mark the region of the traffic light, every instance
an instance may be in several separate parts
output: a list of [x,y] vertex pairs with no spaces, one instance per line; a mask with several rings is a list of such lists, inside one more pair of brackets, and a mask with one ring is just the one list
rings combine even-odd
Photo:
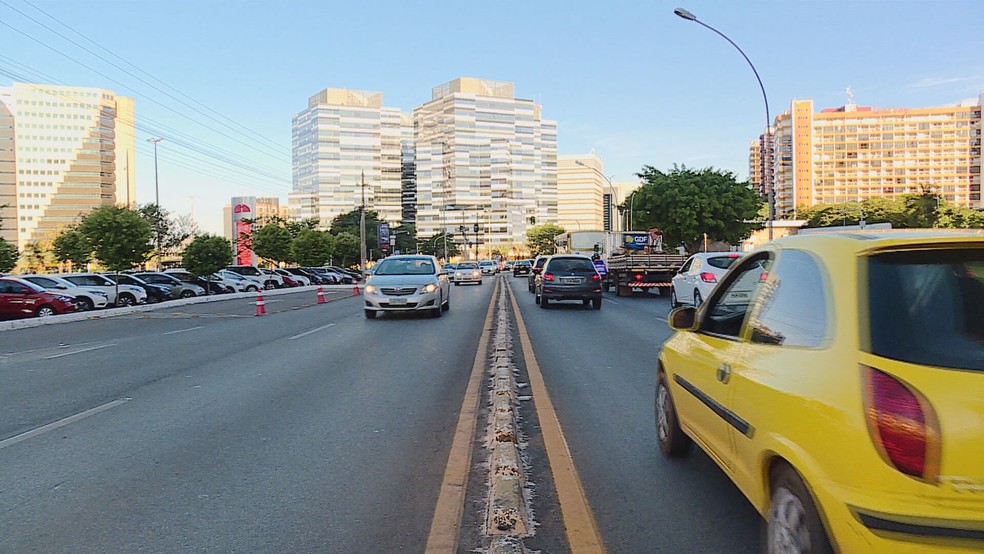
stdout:
[[534,217],[536,216],[531,216],[529,219],[529,221],[531,225],[535,225],[536,218]]
[[473,232],[478,233],[479,231],[479,225],[480,224],[476,223],[474,224],[473,225]]

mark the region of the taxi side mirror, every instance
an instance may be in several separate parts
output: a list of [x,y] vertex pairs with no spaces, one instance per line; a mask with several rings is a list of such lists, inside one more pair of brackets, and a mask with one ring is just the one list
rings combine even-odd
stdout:
[[671,328],[676,331],[694,331],[697,327],[697,308],[690,306],[673,309],[669,315],[668,319],[668,323]]

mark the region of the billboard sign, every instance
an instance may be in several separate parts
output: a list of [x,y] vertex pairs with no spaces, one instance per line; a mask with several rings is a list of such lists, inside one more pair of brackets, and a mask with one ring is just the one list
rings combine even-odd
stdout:
[[648,233],[644,232],[624,232],[622,236],[621,246],[626,249],[631,250],[642,250],[650,245],[650,237]]
[[379,223],[377,227],[378,242],[378,246],[380,250],[385,252],[390,250],[391,244],[391,237],[389,225],[385,223]]
[[231,202],[231,229],[233,234],[232,239],[234,259],[237,265],[255,265],[256,258],[251,248],[251,243],[253,227],[253,222],[256,216],[255,197],[232,197]]

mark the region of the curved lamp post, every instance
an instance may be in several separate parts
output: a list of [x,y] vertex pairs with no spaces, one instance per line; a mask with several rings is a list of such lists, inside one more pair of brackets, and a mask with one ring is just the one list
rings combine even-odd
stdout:
[[[748,57],[735,42],[718,30],[697,19],[696,15],[682,8],[675,8],[674,14],[686,20],[694,22],[712,31],[722,37],[739,51],[751,68],[758,82],[764,99],[767,123],[765,136],[766,152],[766,162],[769,161],[771,150],[771,120],[768,101],[764,86],[756,69]],[[771,181],[771,166],[764,173],[765,187],[768,203],[768,216],[767,223],[769,240],[773,240],[773,221],[775,217],[775,197]]]
[[[612,179],[599,171],[599,174],[608,182],[609,188],[609,192],[611,197],[608,212],[613,232],[618,232],[617,226],[617,222],[615,218],[615,203],[616,205],[615,190],[613,184]],[[582,166],[587,169],[596,169],[579,160],[575,160],[576,165]],[[613,173],[612,177],[614,177]]]

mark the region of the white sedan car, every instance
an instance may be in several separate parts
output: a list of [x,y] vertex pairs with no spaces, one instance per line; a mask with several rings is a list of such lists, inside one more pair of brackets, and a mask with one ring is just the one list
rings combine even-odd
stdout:
[[379,312],[390,311],[425,311],[433,317],[440,317],[450,306],[450,288],[447,274],[440,270],[440,265],[435,257],[422,255],[396,255],[385,258],[375,265],[364,289],[364,306],[366,319],[374,319]]
[[456,265],[453,281],[456,286],[464,283],[472,282],[481,285],[483,273],[480,268],[478,262],[462,262]]
[[727,271],[743,254],[736,252],[706,252],[695,254],[689,258],[678,272],[672,279],[671,307],[675,308],[684,305],[700,306]]

